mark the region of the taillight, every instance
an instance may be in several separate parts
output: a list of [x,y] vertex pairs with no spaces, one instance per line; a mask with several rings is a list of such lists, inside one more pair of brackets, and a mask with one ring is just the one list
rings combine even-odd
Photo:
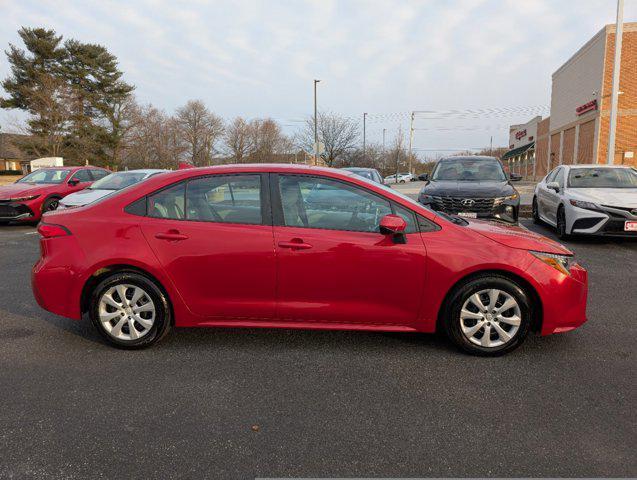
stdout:
[[67,236],[71,235],[71,232],[65,227],[61,225],[52,224],[40,223],[37,229],[40,235],[44,238],[49,238]]

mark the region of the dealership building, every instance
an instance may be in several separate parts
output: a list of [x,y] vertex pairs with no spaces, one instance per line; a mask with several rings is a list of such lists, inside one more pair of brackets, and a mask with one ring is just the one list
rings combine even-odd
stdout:
[[[551,106],[550,117],[543,119],[537,117],[522,125],[513,125],[510,129],[509,151],[504,154],[502,159],[512,171],[531,179],[539,179],[558,164],[606,163],[607,157],[615,38],[615,25],[607,25],[584,45],[552,75]],[[637,23],[625,23],[622,43],[617,125],[614,158],[614,165],[637,165]]]

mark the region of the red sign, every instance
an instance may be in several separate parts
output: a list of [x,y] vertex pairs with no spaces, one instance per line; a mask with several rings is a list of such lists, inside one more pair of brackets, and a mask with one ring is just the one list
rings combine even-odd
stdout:
[[517,140],[519,140],[524,137],[525,137],[527,133],[526,129],[519,131],[515,133],[515,136]]
[[585,113],[593,110],[597,110],[597,100],[595,99],[593,100],[588,102],[576,108],[576,113],[577,115],[581,115]]

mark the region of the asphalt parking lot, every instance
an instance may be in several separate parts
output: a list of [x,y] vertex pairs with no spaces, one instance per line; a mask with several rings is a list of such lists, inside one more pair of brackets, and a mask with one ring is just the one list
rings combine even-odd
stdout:
[[[0,478],[153,478],[182,477],[237,478],[303,476],[611,476],[637,476],[637,428],[635,375],[637,331],[637,242],[614,240],[575,240],[567,244],[590,272],[589,322],[577,331],[543,338],[531,336],[519,350],[503,358],[476,358],[460,354],[445,340],[433,335],[235,329],[179,329],[156,347],[145,351],[119,351],[104,344],[88,323],[67,320],[41,310],[32,297],[29,282],[30,269],[38,255],[38,237],[33,227],[1,227],[0,240]],[[550,230],[528,224],[530,228],[552,236]]]

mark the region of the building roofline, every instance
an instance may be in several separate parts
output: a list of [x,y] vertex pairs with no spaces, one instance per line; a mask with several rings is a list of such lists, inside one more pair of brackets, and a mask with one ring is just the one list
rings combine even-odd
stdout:
[[[606,35],[615,31],[615,24],[608,24],[603,27],[581,47],[552,74],[552,79],[553,79],[574,62],[587,51],[591,48],[594,43],[599,40],[600,37],[606,37]],[[637,22],[625,22],[623,25],[624,31],[637,31]]]

